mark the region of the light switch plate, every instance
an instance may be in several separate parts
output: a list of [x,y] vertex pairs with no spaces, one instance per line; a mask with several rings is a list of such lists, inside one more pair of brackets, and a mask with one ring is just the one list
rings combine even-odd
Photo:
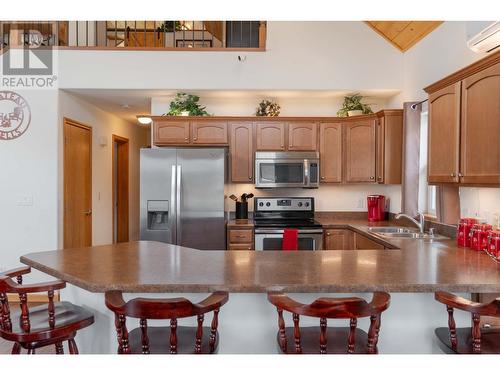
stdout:
[[17,201],[17,205],[20,206],[33,206],[33,196],[20,196]]

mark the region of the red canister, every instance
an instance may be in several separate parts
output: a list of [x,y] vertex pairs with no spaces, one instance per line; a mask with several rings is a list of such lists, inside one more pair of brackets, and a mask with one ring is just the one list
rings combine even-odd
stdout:
[[470,245],[470,231],[473,225],[477,223],[477,219],[473,218],[461,218],[457,229],[457,245],[460,247],[469,247]]
[[500,230],[494,230],[489,233],[488,240],[488,252],[492,255],[496,257],[498,259],[500,259]]
[[492,225],[488,224],[474,224],[470,231],[470,247],[472,250],[481,251],[485,249],[487,245],[489,231],[490,233],[492,229]]

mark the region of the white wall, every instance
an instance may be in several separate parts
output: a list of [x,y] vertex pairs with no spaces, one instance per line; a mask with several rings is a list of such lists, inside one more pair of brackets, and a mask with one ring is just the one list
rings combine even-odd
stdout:
[[[15,90],[25,98],[31,109],[31,123],[26,132],[20,137],[14,140],[0,141],[0,159],[2,160],[0,178],[0,269],[8,269],[20,266],[19,257],[27,253],[48,250],[57,248],[57,235],[58,227],[57,223],[58,203],[57,197],[58,185],[58,147],[59,129],[57,125],[57,90]],[[23,205],[22,201],[27,199],[33,202],[28,205]]]
[[[466,46],[468,22],[446,22],[404,54],[403,65],[404,84],[402,92],[391,101],[390,106],[400,107],[402,102],[427,99],[427,95],[423,90],[423,88],[485,56],[484,54],[476,54]],[[486,219],[491,224],[493,213],[500,212],[500,188],[475,188],[461,187],[460,192],[461,216],[476,216]]]
[[[122,51],[118,52],[61,50],[59,54],[59,88],[106,88],[200,90],[260,89],[283,90],[335,90],[398,89],[402,86],[402,54],[362,22],[268,22],[267,52],[196,52]],[[238,62],[237,55],[247,56],[246,62]]]
[[[138,125],[129,123],[110,113],[106,112],[79,98],[61,90],[59,97],[59,125],[62,131],[63,118],[67,117],[92,127],[92,212],[92,245],[110,244],[113,240],[112,219],[112,134],[129,139],[129,189],[130,193],[129,202],[129,240],[139,240],[139,149],[148,144],[149,132]],[[63,194],[59,193],[59,245],[62,246],[63,232],[63,213],[62,208]],[[62,192],[63,177],[62,162],[60,162],[59,181],[59,191]],[[106,147],[100,145],[101,139],[105,139],[107,143]],[[60,160],[64,157],[60,148]],[[60,146],[62,148],[62,137]]]

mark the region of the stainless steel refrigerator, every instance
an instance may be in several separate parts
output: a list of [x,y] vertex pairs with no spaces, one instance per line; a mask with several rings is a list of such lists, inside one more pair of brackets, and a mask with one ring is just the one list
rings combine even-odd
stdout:
[[226,150],[217,148],[188,148],[182,149],[168,148],[140,149],[140,236],[142,240],[154,240],[204,250],[226,250],[226,243],[224,205],[224,190],[226,179]]

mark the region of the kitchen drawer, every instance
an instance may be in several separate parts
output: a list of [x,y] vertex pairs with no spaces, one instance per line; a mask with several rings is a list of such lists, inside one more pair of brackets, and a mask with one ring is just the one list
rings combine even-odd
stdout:
[[382,245],[364,236],[357,233],[355,233],[354,240],[354,247],[356,250],[373,249],[383,249],[386,248]]
[[253,250],[254,246],[253,247],[253,243],[249,243],[243,244],[244,243],[238,244],[232,243],[230,244],[229,245],[228,250]]
[[253,231],[251,230],[240,230],[234,229],[229,231],[229,243],[231,244],[235,244],[235,243],[239,244],[246,243],[253,243]]

